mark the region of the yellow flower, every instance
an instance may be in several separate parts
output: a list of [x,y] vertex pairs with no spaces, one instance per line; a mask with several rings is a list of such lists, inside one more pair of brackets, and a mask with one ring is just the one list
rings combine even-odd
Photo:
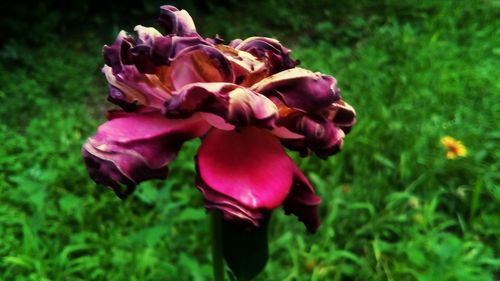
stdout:
[[453,159],[457,157],[463,157],[467,156],[467,150],[465,146],[459,141],[449,136],[446,136],[441,139],[441,143],[447,150],[447,158],[449,159]]

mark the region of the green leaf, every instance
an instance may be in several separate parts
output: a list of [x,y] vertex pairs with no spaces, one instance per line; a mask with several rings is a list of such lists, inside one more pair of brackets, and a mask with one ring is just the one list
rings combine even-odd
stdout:
[[179,215],[175,220],[180,222],[185,221],[201,221],[206,218],[206,213],[204,209],[198,208],[185,208]]
[[223,220],[222,225],[222,242],[223,254],[226,261],[234,276],[237,281],[247,281],[251,280],[261,272],[267,263],[268,257],[268,225],[270,214],[261,223],[259,228],[252,230],[245,230],[239,225],[235,225]]

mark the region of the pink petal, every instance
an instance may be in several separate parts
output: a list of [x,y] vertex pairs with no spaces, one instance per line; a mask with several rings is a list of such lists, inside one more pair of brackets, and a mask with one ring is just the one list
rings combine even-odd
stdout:
[[277,139],[269,133],[264,130],[253,127],[246,127],[240,132],[213,130],[203,140],[197,156],[197,165],[200,177],[206,185],[217,192],[230,198],[251,209],[261,209],[271,210],[279,206],[285,199],[290,189],[292,182],[294,163],[285,152]]
[[270,129],[271,133],[279,138],[286,139],[304,139],[304,136],[293,132],[286,128],[287,127],[277,126],[271,130]]
[[112,119],[99,127],[97,133],[86,141],[83,147],[83,155],[90,175],[98,183],[111,187],[120,195],[120,184],[126,184],[130,189],[140,182],[149,179],[166,177],[168,163],[176,156],[177,152],[185,141],[203,134],[208,130],[209,126],[205,121],[198,116],[194,116],[188,119],[176,120],[169,120],[158,112],[124,113],[113,112],[111,115]]
[[212,126],[218,129],[225,130],[234,130],[235,126],[234,125],[229,123],[222,117],[212,113],[204,112],[199,112],[200,116],[205,119],[205,121],[209,123]]
[[225,220],[235,223],[250,229],[255,227],[259,227],[260,223],[264,216],[262,210],[248,208],[244,206],[238,201],[219,192],[213,189],[205,183],[198,173],[196,181],[196,185],[203,195],[206,209],[209,210],[213,210],[222,211]]
[[200,82],[233,82],[234,78],[234,75],[229,62],[220,51],[213,47],[205,45],[198,45],[182,50],[173,60],[171,64],[171,80],[176,90],[188,84]]

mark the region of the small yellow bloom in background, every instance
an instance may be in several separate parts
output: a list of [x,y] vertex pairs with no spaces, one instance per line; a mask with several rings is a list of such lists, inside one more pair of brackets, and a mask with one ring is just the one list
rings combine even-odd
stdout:
[[467,156],[467,150],[465,146],[459,141],[449,136],[446,136],[441,139],[441,143],[447,150],[447,158],[449,159],[453,159],[457,157],[463,157]]

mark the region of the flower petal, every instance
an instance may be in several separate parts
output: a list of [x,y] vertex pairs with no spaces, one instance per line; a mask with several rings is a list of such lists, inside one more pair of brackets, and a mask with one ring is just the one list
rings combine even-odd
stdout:
[[197,33],[195,25],[191,17],[187,11],[183,10],[179,11],[176,7],[168,5],[164,5],[160,7],[160,15],[158,19],[160,26],[164,29],[166,34],[175,34],[181,36],[185,36],[195,34]]
[[235,48],[239,50],[245,51],[253,55],[259,59],[266,61],[267,65],[270,70],[270,74],[281,72],[281,71],[295,67],[299,63],[290,58],[290,54],[291,50],[282,46],[278,40],[270,38],[264,37],[250,37],[239,43]]
[[[118,196],[123,197],[133,190],[136,184],[142,181],[155,178],[165,178],[167,173],[167,165],[176,155],[184,141],[202,135],[208,130],[209,126],[205,121],[198,116],[194,116],[188,119],[178,120],[171,120],[167,119],[157,111],[155,112],[127,113],[112,113],[112,119],[100,126],[96,134],[88,139],[83,148],[83,155],[89,174],[97,183],[105,185],[114,189]],[[122,184],[127,185],[127,191],[120,190]]]
[[314,111],[327,106],[340,98],[339,94],[340,90],[336,86],[336,79],[330,76],[312,72],[301,68],[292,68],[267,77],[251,87],[251,89],[266,96],[275,96],[281,99],[287,106],[300,109],[307,111]]
[[138,25],[134,27],[134,31],[136,31],[137,32],[140,43],[147,45],[152,45],[155,38],[164,36],[159,32],[159,31],[152,27],[147,27],[140,25]]
[[121,72],[123,64],[122,62],[123,56],[126,56],[127,51],[131,48],[134,43],[134,39],[128,35],[124,30],[120,31],[113,44],[109,46],[105,45],[103,48],[103,55],[104,61],[106,65],[112,68],[113,73],[117,73]]
[[222,211],[225,220],[238,224],[246,228],[258,227],[261,221],[264,217],[263,210],[246,208],[246,207],[236,200],[221,193],[216,191],[206,184],[200,176],[198,171],[196,183],[197,188],[202,192],[204,199],[206,210],[218,210]]
[[[132,97],[127,97],[122,90],[110,84],[109,86],[108,84],[108,95],[107,100],[119,106],[124,110],[128,112],[130,112],[134,111],[138,108],[139,104],[138,105],[137,100]],[[142,95],[139,96],[142,98]]]
[[[163,107],[164,102],[170,98],[170,92],[172,91],[168,84],[164,83],[157,75],[140,73],[134,65],[123,65],[121,72],[114,74],[111,67],[105,65],[102,70],[105,75],[109,85],[113,87],[113,92],[110,91],[110,96],[109,100],[120,106],[124,104],[132,104],[136,103],[142,105],[153,107],[160,109]],[[115,89],[119,90],[118,93]]]
[[213,130],[203,140],[197,156],[197,167],[200,177],[206,185],[198,188],[203,189],[209,188],[230,198],[245,208],[254,210],[259,209],[271,210],[277,207],[284,201],[291,187],[294,163],[288,156],[277,139],[272,135],[264,130],[253,127],[245,127],[240,133],[232,131]]
[[329,106],[323,114],[338,127],[342,129],[346,134],[349,132],[356,122],[356,113],[354,108],[341,99],[340,99]]
[[309,231],[309,232],[314,233],[320,225],[320,218],[318,212],[318,206],[322,200],[314,194],[314,190],[306,177],[302,173],[298,167],[294,165],[294,176],[293,185],[291,190],[283,205],[286,215],[292,214],[296,215],[300,221],[304,223]]
[[233,82],[234,76],[230,64],[223,54],[220,51],[213,47],[204,45],[197,45],[192,47],[185,49],[174,58],[171,65],[171,79],[175,89],[179,89],[185,85],[200,82]]
[[312,150],[320,158],[324,159],[340,150],[342,146],[345,134],[341,129],[336,127],[335,124],[324,117],[319,115],[308,114],[298,111],[295,112],[277,120],[277,124],[285,127],[293,132],[304,136],[304,139],[287,139],[282,141],[288,148],[299,151],[304,156],[309,155]]
[[133,47],[127,50],[128,49],[123,48],[124,53],[123,54],[125,64],[134,64],[139,72],[147,74],[156,74],[156,65],[152,57],[152,47],[156,39],[163,37],[161,33],[155,29],[151,27],[146,27],[141,25],[137,25],[133,30],[137,32],[138,36],[137,44],[132,44]]
[[[246,88],[234,84],[226,83],[195,83],[186,86],[176,93],[166,106],[165,111],[168,118],[184,118],[196,112],[210,113],[203,115],[210,123],[218,128],[223,130],[232,129],[236,126],[237,128],[251,124],[263,127],[272,128],[277,114],[277,109],[273,102],[268,99],[264,96],[251,91]],[[234,125],[228,127],[227,123]],[[218,120],[213,115],[220,117]],[[222,119],[226,122],[221,123]]]
[[270,75],[270,70],[265,63],[259,60],[251,54],[245,51],[237,50],[225,45],[217,45],[216,48],[220,50],[224,54],[226,58],[231,64],[232,69],[234,73],[235,83],[242,86],[249,87],[254,84],[266,77]]
[[152,45],[152,59],[155,64],[160,65],[169,65],[172,60],[183,50],[189,47],[200,45],[205,45],[210,46],[211,44],[209,42],[198,36],[188,37],[177,36],[173,35],[161,37],[156,37]]

